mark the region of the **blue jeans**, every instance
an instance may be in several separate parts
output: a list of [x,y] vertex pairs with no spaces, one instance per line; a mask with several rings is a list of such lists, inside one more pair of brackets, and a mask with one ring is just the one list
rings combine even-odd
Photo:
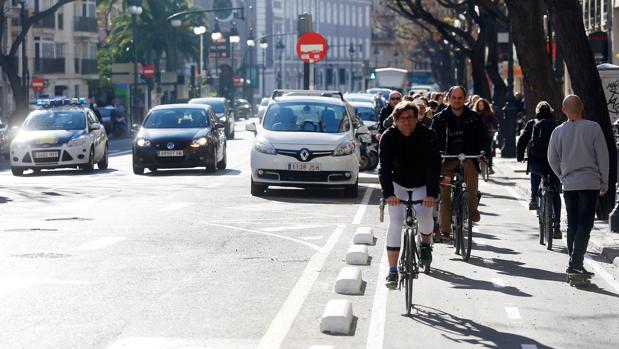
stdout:
[[579,268],[583,266],[583,262],[594,221],[596,205],[599,194],[598,190],[578,190],[574,191],[565,191],[564,196],[566,207],[568,223],[567,234],[567,246],[570,259],[569,266]]
[[555,229],[560,229],[561,206],[562,206],[561,202],[560,193],[561,183],[559,179],[552,171],[548,171],[544,164],[541,164],[532,162],[528,164],[531,174],[531,200],[537,199],[540,194],[540,187],[542,179],[542,174],[546,173],[550,173],[550,183],[555,189],[553,197],[553,205],[555,216],[555,221],[553,225]]

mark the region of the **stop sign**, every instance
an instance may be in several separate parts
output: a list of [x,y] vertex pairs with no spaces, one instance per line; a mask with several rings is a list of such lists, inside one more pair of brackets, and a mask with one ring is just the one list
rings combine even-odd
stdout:
[[300,59],[307,63],[313,64],[319,62],[326,57],[328,49],[328,45],[326,39],[321,35],[317,33],[313,32],[309,32],[302,35],[298,40],[296,46],[296,52]]
[[45,85],[45,80],[42,78],[34,77],[31,82],[31,86],[34,91],[41,91],[44,89]]
[[144,78],[153,78],[155,74],[154,67],[153,65],[147,65],[143,67],[143,74]]

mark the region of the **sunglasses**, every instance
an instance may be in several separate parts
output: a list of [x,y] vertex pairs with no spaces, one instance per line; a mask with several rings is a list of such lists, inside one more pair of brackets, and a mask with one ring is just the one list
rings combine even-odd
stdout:
[[391,97],[390,100],[401,100],[401,97]]

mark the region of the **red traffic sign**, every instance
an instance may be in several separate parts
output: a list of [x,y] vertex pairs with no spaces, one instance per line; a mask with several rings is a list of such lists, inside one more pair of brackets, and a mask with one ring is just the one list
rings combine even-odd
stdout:
[[44,89],[45,85],[45,80],[42,78],[34,77],[31,82],[31,86],[34,91],[41,91]]
[[326,57],[328,49],[328,45],[326,39],[321,35],[315,32],[309,32],[302,35],[298,40],[296,46],[296,52],[300,59],[307,63],[313,64],[319,62]]
[[242,84],[242,80],[241,76],[237,75],[233,77],[234,86],[241,86]]
[[146,78],[153,78],[155,74],[154,66],[152,65],[145,65],[143,68],[143,77]]

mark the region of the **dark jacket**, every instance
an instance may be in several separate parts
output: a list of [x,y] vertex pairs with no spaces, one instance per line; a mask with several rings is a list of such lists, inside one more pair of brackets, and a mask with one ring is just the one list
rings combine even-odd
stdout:
[[439,150],[448,155],[457,155],[461,151],[468,155],[479,155],[482,150],[489,154],[490,152],[490,143],[488,131],[484,125],[479,114],[465,107],[461,116],[456,118],[453,114],[450,106],[433,116],[432,129],[436,132],[438,142]]
[[543,166],[543,173],[552,173],[547,156],[542,159],[537,159],[531,156],[529,144],[533,135],[533,130],[536,124],[539,123],[543,133],[547,135],[551,135],[555,128],[559,126],[559,122],[550,117],[551,118],[541,118],[529,120],[517,141],[517,161],[524,161],[524,156],[526,151],[528,160],[527,167],[527,173],[532,164],[535,164],[539,166]]
[[414,133],[406,137],[395,127],[389,127],[381,137],[379,148],[380,165],[379,176],[384,198],[394,195],[393,181],[406,188],[426,186],[428,196],[438,197],[441,163],[441,159],[435,133],[422,124],[417,124]]
[[379,116],[378,128],[378,132],[382,134],[384,132],[385,132],[386,128],[383,124],[386,119],[390,116],[394,109],[394,107],[390,105],[392,104],[387,104],[386,106],[381,109]]

